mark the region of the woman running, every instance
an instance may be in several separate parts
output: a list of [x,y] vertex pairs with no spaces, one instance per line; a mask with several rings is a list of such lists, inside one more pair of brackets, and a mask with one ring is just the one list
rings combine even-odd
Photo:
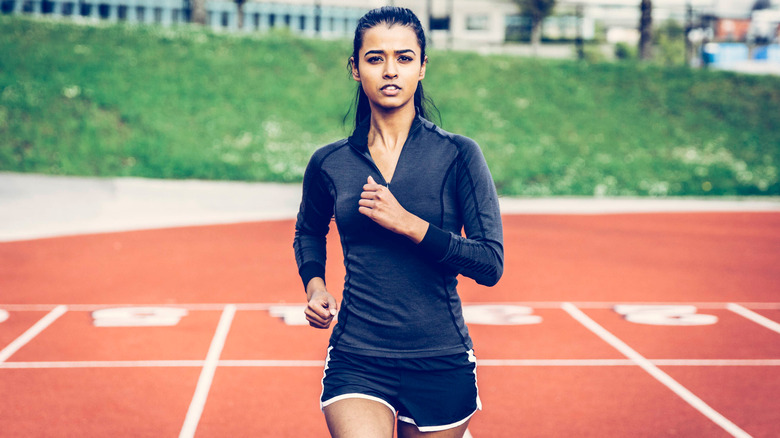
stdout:
[[[502,225],[495,186],[479,146],[469,138],[447,132],[428,121],[422,83],[427,68],[426,39],[420,21],[408,8],[385,7],[370,11],[358,21],[349,65],[354,80],[358,82],[354,131],[351,136],[316,150],[305,171],[302,201],[297,219],[294,246],[296,259],[307,296],[306,317],[312,327],[327,329],[338,312],[338,321],[331,334],[320,402],[332,437],[392,437],[397,421],[398,437],[462,437],[473,414],[481,408],[476,382],[476,361],[456,287],[459,273],[489,287],[496,284],[504,271]],[[341,306],[325,286],[326,238],[333,215],[342,243],[346,271]]]

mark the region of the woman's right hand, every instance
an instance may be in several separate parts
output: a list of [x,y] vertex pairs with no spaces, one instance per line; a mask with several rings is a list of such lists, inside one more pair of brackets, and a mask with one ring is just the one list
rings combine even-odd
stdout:
[[318,278],[314,278],[310,282],[307,288],[308,305],[305,310],[306,318],[310,326],[321,329],[328,329],[338,311],[338,306],[335,299],[325,288],[324,281]]

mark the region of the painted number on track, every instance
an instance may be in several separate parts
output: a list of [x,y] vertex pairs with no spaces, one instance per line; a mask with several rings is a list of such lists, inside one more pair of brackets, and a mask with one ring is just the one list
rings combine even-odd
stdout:
[[282,318],[282,319],[286,325],[294,326],[299,325],[309,325],[304,312],[306,306],[297,305],[276,305],[269,308],[270,316]]
[[[538,315],[533,315],[533,309],[527,306],[511,305],[500,305],[487,304],[483,305],[463,305],[463,315],[466,322],[471,324],[490,325],[522,325],[537,324],[542,322],[542,317]],[[281,318],[286,325],[307,325],[304,312],[305,306],[297,305],[277,305],[269,307],[269,312],[271,316]]]
[[692,305],[615,305],[613,310],[623,316],[625,320],[633,323],[653,325],[678,326],[691,326],[710,325],[715,324],[718,320],[717,316],[713,315],[697,313],[697,308]]
[[533,315],[533,310],[531,307],[515,305],[498,305],[486,304],[484,305],[465,305],[463,308],[463,314],[464,318],[467,323],[484,325],[524,325],[537,324],[542,322],[542,317],[538,315]]
[[122,307],[118,308],[110,308],[102,309],[92,312],[93,324],[97,327],[147,327],[174,326],[178,324],[182,317],[186,316],[188,312],[186,309],[169,307]]

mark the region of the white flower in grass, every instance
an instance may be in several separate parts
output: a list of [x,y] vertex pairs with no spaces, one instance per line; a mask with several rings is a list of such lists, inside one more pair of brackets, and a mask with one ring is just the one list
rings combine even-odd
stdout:
[[63,96],[64,96],[69,99],[73,99],[81,94],[81,88],[77,85],[72,85],[63,88],[62,91]]

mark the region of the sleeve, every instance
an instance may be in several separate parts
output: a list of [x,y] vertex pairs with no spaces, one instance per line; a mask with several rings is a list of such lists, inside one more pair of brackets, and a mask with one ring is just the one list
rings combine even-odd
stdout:
[[497,193],[491,174],[479,146],[469,138],[462,147],[457,169],[457,194],[466,238],[444,230],[431,224],[420,246],[443,263],[448,265],[464,276],[474,279],[477,283],[488,286],[494,286],[503,274],[503,230]]
[[319,277],[324,279],[326,259],[326,239],[334,209],[334,200],[328,188],[327,181],[321,169],[321,162],[317,159],[315,154],[309,162],[304,175],[302,193],[302,198],[295,227],[295,235],[293,244],[298,271],[305,287],[312,278]]

